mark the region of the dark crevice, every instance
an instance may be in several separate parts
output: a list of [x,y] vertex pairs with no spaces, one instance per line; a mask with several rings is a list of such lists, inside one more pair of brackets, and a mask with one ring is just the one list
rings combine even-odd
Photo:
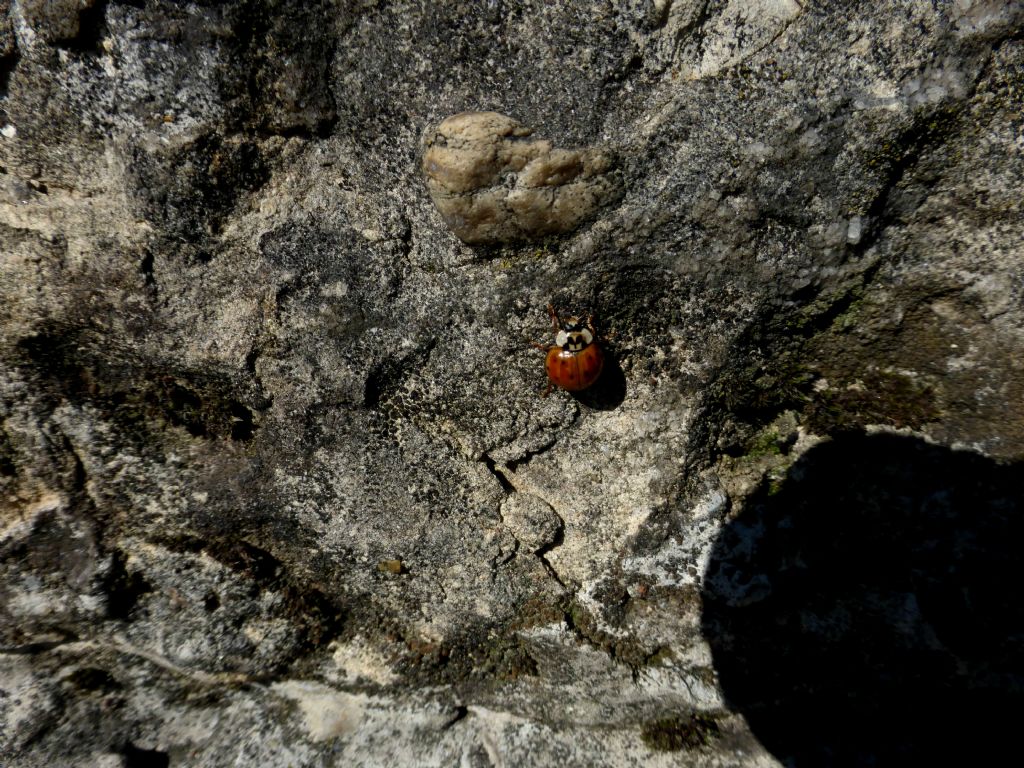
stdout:
[[8,435],[6,431],[0,429],[0,477],[14,477],[17,473],[17,467],[15,461],[15,453]]
[[77,52],[97,54],[101,51],[101,41],[106,28],[106,8],[109,0],[96,0],[92,6],[85,7],[78,11],[78,31],[76,36],[72,38],[56,40],[54,44],[58,47]]
[[[17,66],[20,57],[15,49],[8,54],[0,55],[0,99],[7,96],[9,87],[10,79]],[[2,119],[5,111],[0,107],[0,119]]]
[[143,277],[145,286],[155,294],[156,290],[156,284],[154,272],[154,255],[150,252],[146,252],[140,262],[139,269]]
[[516,489],[508,479],[503,470],[498,469],[495,461],[491,457],[484,455],[483,462],[489,471],[497,480],[506,494],[516,493]]
[[95,667],[81,667],[73,671],[63,679],[64,683],[84,692],[102,691],[107,692],[119,690],[123,686],[106,670]]
[[244,362],[246,371],[252,374],[256,374],[256,362],[259,358],[261,354],[260,350],[254,347],[247,354]]
[[535,457],[544,453],[554,446],[555,442],[553,437],[549,442],[534,450],[527,450],[524,455],[517,459],[511,460],[505,463],[505,466],[509,472],[513,474],[526,465]]
[[[549,552],[561,545],[564,541],[564,521],[552,507],[552,512],[558,517],[560,525],[552,541],[536,550],[534,554],[539,559],[545,570],[563,589],[569,589],[557,572],[548,560],[546,556]],[[499,468],[495,461],[491,457],[484,455],[483,462],[489,472],[496,478],[505,494],[509,495],[519,492],[509,479],[504,469]],[[520,464],[527,459],[522,459]]]
[[107,596],[107,614],[109,618],[120,620],[129,620],[142,596],[153,591],[153,586],[138,572],[129,572],[126,567],[127,558],[123,552],[115,551],[112,556],[112,562],[106,582],[105,589]]
[[469,712],[468,707],[460,705],[455,707],[453,715],[450,719],[441,726],[441,730],[447,730],[454,726],[457,723],[463,720],[468,716]]
[[551,564],[546,555],[554,549],[560,546],[564,543],[564,520],[563,527],[560,527],[554,538],[551,542],[536,550],[535,554],[542,564],[549,576],[553,579],[564,589],[568,589],[568,587]]
[[237,441],[248,441],[253,438],[255,430],[254,415],[252,411],[237,401],[232,401],[229,405],[229,410],[231,418],[230,439]]
[[17,344],[26,363],[34,367],[53,390],[53,396],[88,402],[108,409],[113,417],[123,422],[131,421],[149,429],[156,425],[171,425],[183,428],[195,437],[207,439],[225,438],[245,442],[253,438],[257,429],[256,410],[269,406],[265,398],[259,398],[251,407],[232,396],[232,385],[226,378],[216,377],[195,380],[155,371],[146,366],[120,360],[115,362],[103,359],[83,345],[79,331],[54,328],[47,332],[24,339]]
[[168,753],[156,749],[150,750],[137,747],[129,741],[122,749],[125,768],[170,768],[170,758]]
[[375,369],[368,374],[364,386],[364,392],[363,399],[365,408],[372,410],[377,408],[380,404],[384,381],[382,379],[383,372],[379,369]]
[[873,243],[888,224],[897,218],[898,211],[893,210],[892,202],[897,189],[919,164],[926,152],[937,146],[952,133],[958,120],[958,105],[952,105],[921,116],[892,142],[901,150],[889,166],[879,194],[874,198],[864,215],[867,220],[876,223],[860,244],[859,250],[863,252]]

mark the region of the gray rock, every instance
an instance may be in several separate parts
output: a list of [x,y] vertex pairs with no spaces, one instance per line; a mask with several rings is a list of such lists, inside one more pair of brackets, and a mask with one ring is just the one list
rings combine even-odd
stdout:
[[[893,755],[936,758],[886,725],[850,733],[841,726],[940,699],[953,720],[942,746],[966,758],[1004,744],[999,713],[1019,711],[1019,609],[1007,599],[1020,494],[1013,482],[1024,454],[1024,336],[1021,133],[1024,11],[1014,2],[817,4],[784,1],[547,3],[122,2],[0,4],[0,763],[17,768],[59,765],[547,765],[778,765],[800,743],[880,762]],[[542,397],[549,302],[567,314],[592,314],[606,341],[605,372],[590,390]],[[850,702],[882,702],[830,721],[798,698],[820,692],[790,656],[847,650],[857,640]],[[845,567],[823,579],[813,565],[832,559]],[[819,602],[801,607],[801,583]]]
[[502,520],[507,525],[526,552],[534,553],[546,547],[556,544],[562,532],[562,521],[551,507],[538,497],[522,493],[512,493],[503,500],[501,507]]

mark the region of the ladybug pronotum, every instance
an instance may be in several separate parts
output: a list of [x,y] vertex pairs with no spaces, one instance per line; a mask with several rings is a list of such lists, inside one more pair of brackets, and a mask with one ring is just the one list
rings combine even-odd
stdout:
[[549,304],[548,309],[555,333],[555,344],[547,348],[546,367],[549,383],[542,395],[546,396],[554,385],[571,392],[581,391],[593,385],[601,373],[604,361],[604,355],[596,339],[596,333],[590,316],[560,319],[553,307]]

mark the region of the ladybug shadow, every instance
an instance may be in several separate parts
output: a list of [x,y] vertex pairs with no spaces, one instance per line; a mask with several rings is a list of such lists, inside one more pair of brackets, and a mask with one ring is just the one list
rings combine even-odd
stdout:
[[619,407],[625,398],[627,388],[625,375],[614,353],[605,348],[604,364],[600,375],[597,381],[587,389],[577,392],[571,393],[576,401],[594,410],[607,411],[613,410]]

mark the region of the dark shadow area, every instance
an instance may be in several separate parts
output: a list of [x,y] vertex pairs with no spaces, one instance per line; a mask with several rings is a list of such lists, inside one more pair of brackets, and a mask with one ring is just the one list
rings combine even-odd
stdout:
[[157,750],[149,750],[137,747],[133,744],[128,742],[123,749],[124,763],[125,768],[168,768],[170,764],[170,758],[168,753]]
[[760,490],[719,538],[710,560],[704,591],[704,633],[712,647],[715,666],[729,703],[746,717],[758,740],[787,766],[847,765],[984,764],[997,755],[1016,753],[1019,714],[1024,711],[1024,556],[1024,466],[999,464],[975,454],[938,447],[912,437],[848,435],[811,449],[792,467],[783,484]]
[[604,351],[604,364],[598,380],[587,389],[578,392],[570,393],[580,403],[594,410],[613,410],[621,405],[625,398],[627,385],[625,375],[614,353],[605,346]]

